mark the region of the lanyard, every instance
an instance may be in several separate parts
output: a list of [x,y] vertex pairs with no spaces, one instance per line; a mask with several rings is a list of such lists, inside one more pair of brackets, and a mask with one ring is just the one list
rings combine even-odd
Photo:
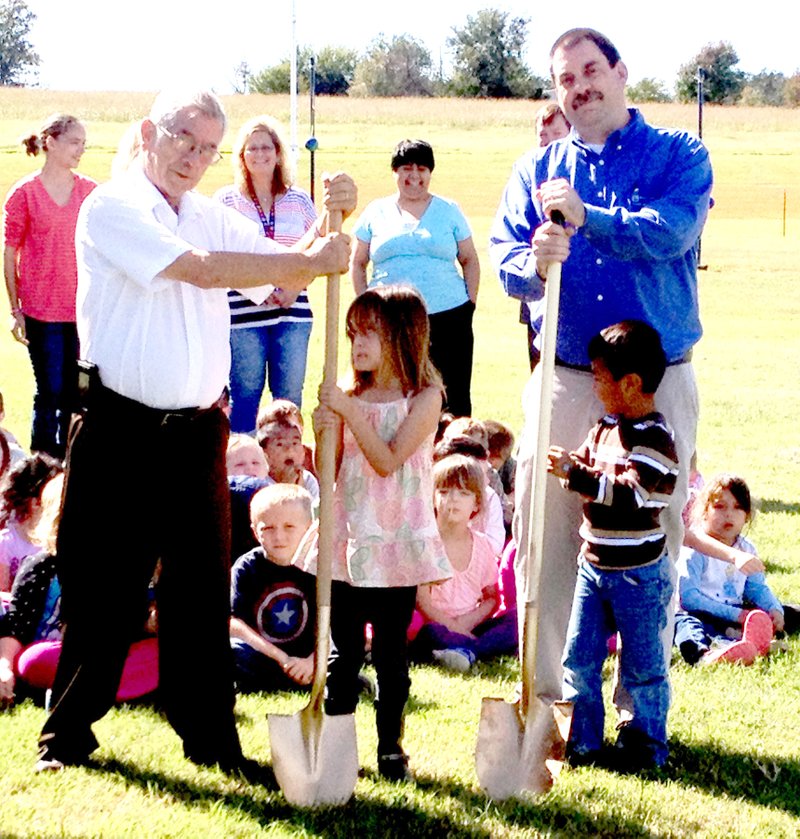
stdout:
[[250,196],[256,208],[266,237],[271,239],[275,239],[275,219],[274,198],[271,204],[268,219],[261,204],[255,192],[255,190],[251,189]]

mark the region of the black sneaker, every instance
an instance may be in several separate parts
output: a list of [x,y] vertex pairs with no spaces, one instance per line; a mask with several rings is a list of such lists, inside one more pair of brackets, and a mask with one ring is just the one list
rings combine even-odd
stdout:
[[691,666],[695,665],[709,649],[708,646],[699,644],[693,641],[688,640],[681,643],[679,646],[680,653],[684,660]]
[[394,782],[403,782],[413,780],[408,768],[408,764],[409,760],[407,755],[403,753],[394,754],[380,755],[378,758],[378,768],[380,776],[388,780]]

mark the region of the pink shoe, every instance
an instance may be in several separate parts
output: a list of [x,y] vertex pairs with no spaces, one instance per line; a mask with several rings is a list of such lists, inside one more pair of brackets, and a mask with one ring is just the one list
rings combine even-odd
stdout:
[[756,648],[758,655],[767,655],[773,635],[773,627],[772,620],[767,613],[761,610],[754,610],[749,612],[744,624],[743,637],[743,641],[747,641],[753,644]]
[[751,641],[741,640],[720,649],[712,650],[701,657],[700,663],[704,665],[713,664],[722,661],[744,665],[752,665],[759,653],[756,647]]

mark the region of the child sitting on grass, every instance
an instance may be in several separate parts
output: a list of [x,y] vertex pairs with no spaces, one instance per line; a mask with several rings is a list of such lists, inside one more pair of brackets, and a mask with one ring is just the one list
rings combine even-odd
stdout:
[[316,582],[314,577],[291,564],[294,553],[312,521],[312,499],[304,488],[286,484],[274,484],[257,491],[251,502],[252,528],[260,546],[240,557],[233,565],[231,583],[231,644],[235,658],[237,688],[240,692],[273,691],[306,688],[312,681],[314,665]]
[[314,475],[304,467],[306,452],[302,442],[302,427],[296,421],[285,416],[278,417],[261,425],[257,431],[257,440],[263,451],[268,465],[269,477],[278,483],[286,483],[304,487],[310,494],[315,504],[319,499],[319,484]]
[[33,535],[38,525],[41,511],[41,494],[48,482],[62,471],[60,463],[46,454],[36,453],[16,463],[4,478],[0,487],[0,592],[10,592],[16,574],[23,559],[39,551]]
[[514,651],[517,639],[516,614],[493,617],[500,605],[497,556],[485,534],[473,530],[469,523],[480,511],[485,490],[483,471],[474,459],[456,454],[440,460],[434,467],[434,504],[439,532],[448,558],[453,568],[453,577],[441,583],[418,586],[417,609],[424,621],[411,646],[412,659],[422,662],[436,661],[446,668],[465,673],[477,659],[485,659]]
[[554,445],[548,453],[548,471],[562,480],[565,489],[579,493],[586,499],[580,533],[583,541],[564,655],[563,699],[575,705],[566,756],[572,765],[597,762],[601,755],[604,726],[602,667],[607,654],[607,638],[616,631],[621,636],[620,680],[630,696],[632,715],[619,728],[614,764],[620,771],[636,771],[663,765],[668,753],[666,724],[669,701],[668,671],[660,632],[665,629],[672,590],[665,534],[659,518],[674,489],[678,468],[673,433],[663,416],[655,411],[655,393],[667,367],[659,334],[644,322],[631,320],[612,325],[591,339],[588,349],[596,394],[608,413],[590,431],[580,450],[570,453]]
[[239,476],[247,476],[259,479],[266,479],[269,474],[266,458],[261,448],[254,438],[246,434],[237,433],[230,435],[227,447],[226,458],[226,467],[229,478]]
[[[732,564],[684,546],[678,563],[680,610],[676,616],[675,641],[685,661],[690,664],[723,661],[752,664],[756,657],[768,653],[773,631],[784,630],[784,609],[766,583],[764,573],[745,574]],[[702,489],[695,502],[693,510],[693,522],[709,536],[728,546],[756,555],[756,549],[742,534],[742,530],[752,519],[753,512],[750,492],[744,478],[724,473],[716,477]]]
[[433,462],[436,463],[445,458],[457,454],[463,455],[477,462],[484,477],[483,498],[479,514],[473,518],[470,525],[473,530],[482,532],[488,539],[496,556],[502,552],[506,539],[506,532],[501,500],[490,484],[487,475],[488,460],[486,446],[472,436],[458,435],[449,437],[445,435],[435,448],[433,454]]
[[[297,425],[302,435],[304,428],[304,422],[301,410],[296,404],[286,399],[275,399],[259,411],[256,426],[256,435],[258,439],[260,430],[270,422],[285,420]],[[313,448],[303,443],[304,453],[304,468],[316,477],[316,471]]]

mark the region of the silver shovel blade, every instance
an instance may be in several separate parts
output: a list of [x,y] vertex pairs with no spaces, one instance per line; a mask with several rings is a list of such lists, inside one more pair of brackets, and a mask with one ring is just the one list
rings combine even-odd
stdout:
[[287,801],[298,807],[315,807],[345,804],[353,795],[358,773],[358,757],[354,715],[328,716],[322,715],[311,719],[303,710],[293,715],[268,715],[272,760],[275,776]]
[[550,789],[563,761],[563,748],[569,732],[569,703],[556,703],[552,707],[535,696],[523,723],[518,703],[510,703],[494,698],[485,698],[482,703],[476,750],[476,769],[480,785],[493,800],[500,801],[529,794],[534,796],[543,794]]

